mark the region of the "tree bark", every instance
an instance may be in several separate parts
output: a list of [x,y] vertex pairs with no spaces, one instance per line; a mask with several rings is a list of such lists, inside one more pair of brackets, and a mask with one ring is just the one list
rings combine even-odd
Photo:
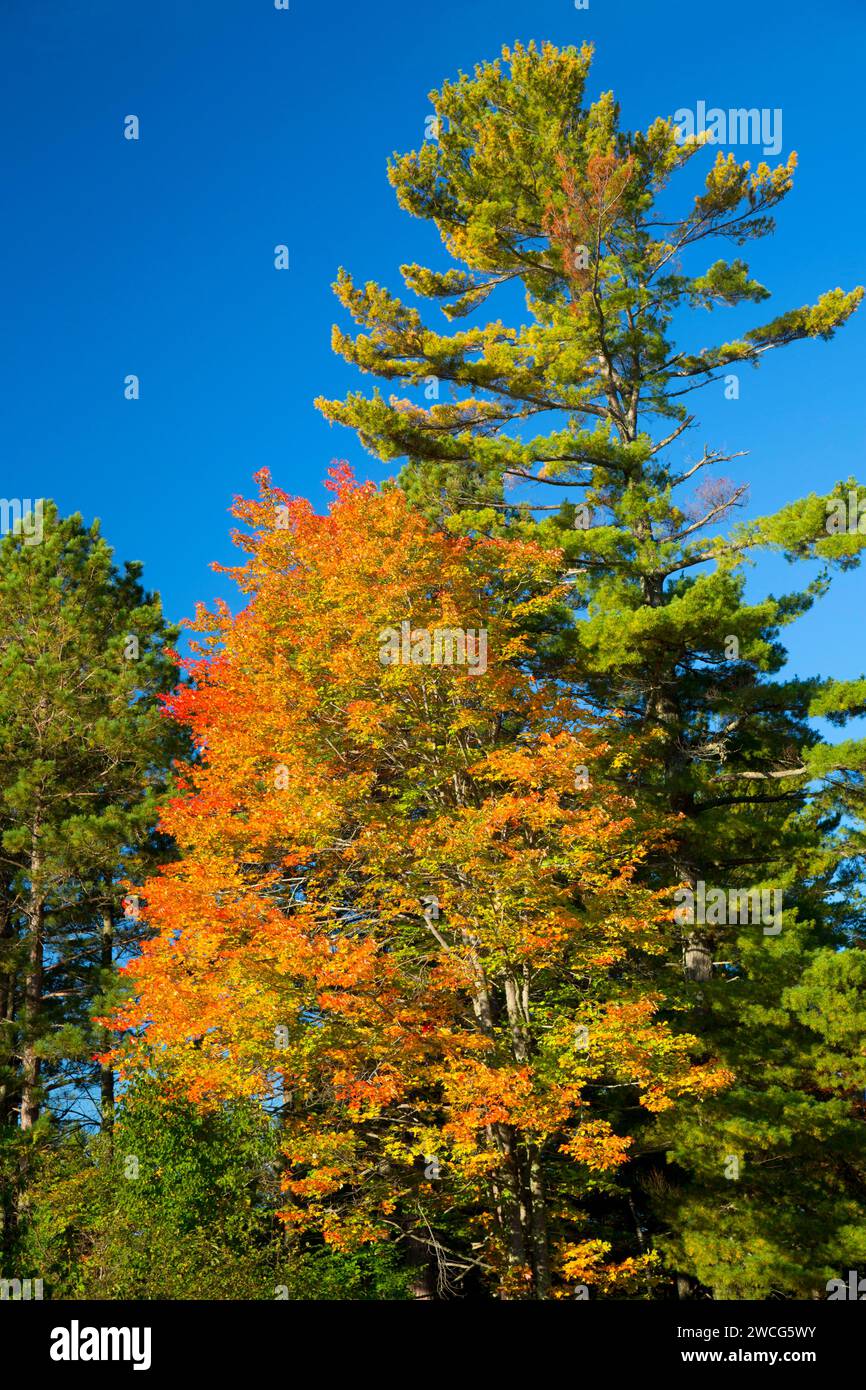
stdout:
[[546,1209],[546,1191],[540,1153],[537,1147],[533,1146],[530,1152],[529,1163],[529,1181],[531,1200],[531,1222],[533,1253],[535,1296],[542,1301],[548,1297],[551,1285],[551,1271]]
[[28,944],[27,967],[24,988],[24,1042],[22,1052],[22,1092],[20,1122],[22,1131],[31,1129],[39,1118],[40,1108],[38,1091],[40,1066],[37,1050],[37,1037],[42,1008],[44,957],[44,902],[37,886],[27,914],[28,924]]
[[27,960],[24,984],[23,1018],[22,1079],[20,1126],[22,1130],[31,1130],[40,1116],[39,1083],[40,1064],[37,1049],[38,1035],[43,1003],[45,897],[42,856],[40,845],[41,823],[41,809],[37,806],[32,830],[29,872],[30,895],[26,913],[27,927]]
[[[521,1190],[520,1206],[525,1237],[525,1248],[528,1253],[533,1277],[533,1293],[536,1298],[545,1299],[549,1293],[551,1282],[550,1258],[546,1212],[546,1194],[540,1150],[537,1145],[526,1145],[525,1163],[517,1165]],[[529,1064],[532,1052],[529,1013],[529,986],[528,975],[525,971],[522,982],[508,972],[504,979],[504,992],[515,1060],[522,1064]]]
[[15,1013],[16,976],[9,956],[13,941],[13,924],[8,884],[4,884],[0,904],[0,1028],[3,1045],[0,1049],[0,1063],[7,1075],[7,1079],[0,1082],[0,1126],[9,1123],[12,1112],[15,1090],[11,1080],[14,1060],[11,1047],[12,1023]]
[[711,944],[702,934],[692,932],[686,937],[683,948],[683,961],[684,975],[689,979],[696,982],[702,982],[709,981],[712,977],[712,959],[713,953]]
[[[111,1134],[114,1125],[115,1080],[113,1068],[101,1064],[100,1076],[101,1129],[103,1133]],[[114,934],[114,925],[112,909],[110,904],[103,908],[102,921],[100,963],[104,980],[113,967]],[[111,1035],[108,1030],[103,1029],[103,1048],[107,1051],[111,1043]]]

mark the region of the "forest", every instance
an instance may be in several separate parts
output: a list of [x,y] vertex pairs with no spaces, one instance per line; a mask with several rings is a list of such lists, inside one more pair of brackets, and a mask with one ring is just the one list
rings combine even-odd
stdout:
[[[775,232],[798,162],[742,158],[661,114],[646,129],[624,130],[613,92],[591,98],[591,46],[514,45],[433,91],[426,138],[387,166],[399,209],[439,233],[442,263],[400,265],[401,292],[335,267],[333,350],[359,386],[316,407],[387,470],[378,484],[337,458],[326,472],[331,504],[321,511],[270,469],[238,470],[231,565],[213,564],[237,593],[172,623],[140,562],[119,561],[102,528],[49,502],[8,519],[0,551],[0,1280],[38,1279],[51,1300],[810,1300],[866,1270],[866,953],[864,800],[866,681],[791,674],[784,633],[826,598],[835,574],[856,569],[866,546],[866,490],[815,465],[818,490],[746,519],[745,449],[704,440],[698,392],[736,393],[745,370],[795,343],[847,366],[844,330],[865,290],[816,284],[811,302],[768,314],[747,249]],[[771,412],[807,410],[753,375]],[[772,593],[761,568],[783,559],[792,580]]]

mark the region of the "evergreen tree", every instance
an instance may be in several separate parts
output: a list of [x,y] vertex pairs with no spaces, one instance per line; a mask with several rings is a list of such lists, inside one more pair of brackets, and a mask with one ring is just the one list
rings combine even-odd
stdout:
[[4,1234],[7,1252],[13,1236],[18,1193],[27,1182],[31,1150],[23,1136],[40,1133],[50,1123],[38,1124],[46,1103],[55,1120],[101,1118],[110,1127],[113,1111],[113,1075],[93,1059],[104,1046],[105,1032],[91,1020],[96,1003],[114,992],[114,963],[142,937],[134,902],[124,901],[123,878],[140,873],[165,850],[154,830],[159,800],[167,785],[172,755],[182,750],[176,732],[161,715],[156,695],[176,680],[176,667],[163,648],[173,634],[164,622],[158,597],[143,591],[137,562],[118,571],[97,524],[86,529],[78,515],[62,519],[53,504],[37,504],[37,512],[3,539],[0,551],[0,886],[3,916],[0,925],[0,1130]]
[[[404,210],[435,223],[455,267],[402,266],[407,289],[459,321],[500,298],[505,315],[522,289],[529,321],[515,328],[499,319],[442,332],[427,326],[420,309],[341,270],[334,289],[362,332],[334,331],[334,349],[365,373],[421,389],[421,399],[359,394],[319,404],[329,419],[352,427],[377,458],[407,460],[400,478],[409,496],[449,530],[539,538],[561,551],[575,621],[542,651],[549,668],[577,670],[581,696],[601,712],[622,710],[626,726],[656,742],[658,758],[629,781],[646,806],[679,817],[671,847],[648,871],[652,885],[709,895],[710,913],[682,914],[682,962],[668,961],[667,974],[680,973],[677,1015],[738,1078],[727,1094],[643,1135],[645,1157],[630,1172],[632,1210],[656,1200],[674,1270],[728,1295],[814,1292],[841,1263],[863,1259],[862,1201],[866,1168],[854,1022],[861,997],[864,742],[825,742],[814,726],[820,715],[840,725],[866,711],[866,682],[785,678],[781,632],[826,594],[831,568],[858,564],[866,530],[852,478],[746,523],[730,524],[746,491],[709,472],[734,456],[711,447],[682,463],[679,451],[696,422],[692,395],[794,341],[831,337],[858,307],[864,290],[831,289],[810,305],[786,310],[715,346],[696,348],[698,313],[719,307],[758,306],[770,295],[739,255],[710,259],[711,241],[743,246],[774,231],[774,211],[793,186],[795,156],[773,169],[719,153],[691,195],[682,184],[700,162],[705,135],[684,139],[672,120],[660,116],[644,131],[621,131],[613,94],[583,103],[592,49],[515,48],[431,94],[437,138],[391,163],[389,176]],[[744,566],[766,551],[822,563],[818,576],[795,592],[746,601]],[[728,901],[731,892],[782,894],[780,921]],[[537,505],[538,483],[558,500]],[[659,1150],[677,1162],[666,1174]]]

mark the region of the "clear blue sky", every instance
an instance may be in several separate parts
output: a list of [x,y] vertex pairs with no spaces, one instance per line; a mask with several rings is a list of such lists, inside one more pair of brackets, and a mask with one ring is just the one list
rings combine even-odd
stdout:
[[[811,301],[824,289],[866,281],[862,128],[866,10],[861,0],[726,0],[725,4],[685,6],[642,0],[591,0],[588,12],[565,0],[292,0],[289,12],[276,11],[271,0],[88,0],[83,4],[3,0],[1,20],[5,75],[0,94],[7,200],[3,223],[6,333],[3,349],[2,492],[5,497],[54,497],[62,509],[99,517],[119,559],[137,558],[174,619],[227,588],[208,562],[230,558],[228,505],[264,464],[281,486],[323,502],[321,481],[332,457],[347,457],[368,477],[387,471],[315,411],[312,398],[370,385],[331,354],[328,335],[338,309],[329,289],[339,264],[401,292],[398,264],[439,256],[436,230],[399,212],[384,172],[388,153],[421,143],[431,88],[518,38],[597,44],[590,96],[613,87],[629,127],[694,104],[782,108],[785,153],[797,149],[801,171],[774,238],[747,250],[756,273],[775,293],[759,316]],[[863,357],[866,311],[833,341],[787,348],[743,375],[740,401],[725,402],[718,387],[697,399],[703,426],[688,442],[752,451],[729,475],[751,478],[754,514],[863,468]],[[830,598],[790,636],[796,670],[855,676],[863,667],[864,576],[840,577]],[[795,575],[775,562],[758,572],[777,591]],[[141,400],[124,401],[122,380],[130,372],[141,377]],[[273,247],[290,246],[292,270],[274,271]],[[141,118],[140,141],[122,138],[127,114]],[[705,330],[731,336],[721,310]]]

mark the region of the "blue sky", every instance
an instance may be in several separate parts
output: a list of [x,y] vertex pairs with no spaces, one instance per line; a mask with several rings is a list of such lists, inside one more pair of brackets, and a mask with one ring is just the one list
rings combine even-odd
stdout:
[[[263,0],[87,0],[84,5],[3,0],[6,81],[0,96],[8,208],[3,227],[7,334],[3,345],[2,490],[4,497],[53,497],[62,509],[99,517],[119,559],[140,559],[174,619],[229,589],[208,562],[230,560],[228,505],[264,464],[281,486],[323,503],[322,479],[332,458],[347,456],[366,477],[387,474],[346,431],[325,424],[312,400],[371,385],[330,353],[330,327],[340,313],[329,288],[339,265],[400,292],[399,263],[440,259],[436,229],[400,213],[385,175],[387,155],[419,145],[433,87],[516,39],[597,44],[589,95],[614,88],[626,127],[696,104],[782,108],[784,155],[796,148],[801,171],[774,238],[747,250],[756,275],[775,292],[755,320],[866,280],[861,137],[866,10],[860,0],[727,0],[723,6],[670,6],[643,0],[593,0],[583,12],[571,0],[291,1],[288,13]],[[863,469],[864,311],[831,343],[799,345],[768,356],[760,371],[743,373],[739,401],[725,401],[719,387],[696,398],[702,424],[687,443],[751,451],[728,475],[751,479],[751,515]],[[795,669],[853,676],[862,671],[864,578],[856,573],[839,578],[829,598],[788,636]],[[795,577],[780,561],[761,567],[754,589],[787,587]],[[717,310],[698,346],[741,325]],[[272,268],[276,243],[290,246],[290,272]],[[123,400],[126,374],[140,377],[141,400]],[[140,118],[140,140],[122,138],[127,114]]]

